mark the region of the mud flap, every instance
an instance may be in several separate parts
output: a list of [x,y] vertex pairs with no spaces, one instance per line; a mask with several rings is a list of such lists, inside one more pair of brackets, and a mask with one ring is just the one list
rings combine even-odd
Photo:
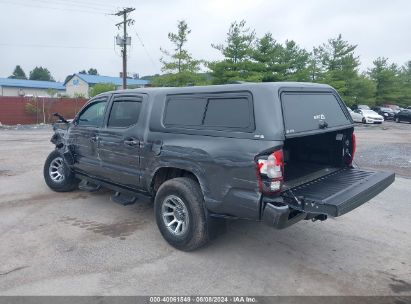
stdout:
[[395,178],[395,174],[390,172],[379,172],[367,171],[354,168],[345,168],[340,170],[285,191],[282,195],[285,203],[294,209],[310,214],[324,214],[335,217],[340,216],[358,207],[376,196],[394,182]]

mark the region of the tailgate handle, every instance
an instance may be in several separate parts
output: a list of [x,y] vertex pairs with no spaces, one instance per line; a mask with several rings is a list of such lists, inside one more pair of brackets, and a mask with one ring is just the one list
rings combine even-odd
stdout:
[[324,129],[328,127],[328,123],[325,121],[320,121],[319,123],[319,127],[320,129]]

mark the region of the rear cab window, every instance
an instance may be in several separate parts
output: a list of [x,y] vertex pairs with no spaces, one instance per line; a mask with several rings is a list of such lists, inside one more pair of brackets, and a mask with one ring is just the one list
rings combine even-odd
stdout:
[[318,93],[320,92],[283,92],[281,95],[281,100],[283,111],[283,115],[286,135],[290,135],[318,130],[320,130],[322,126],[326,125],[326,129],[349,125],[351,125],[351,121],[343,109],[345,106],[335,95],[330,92]]

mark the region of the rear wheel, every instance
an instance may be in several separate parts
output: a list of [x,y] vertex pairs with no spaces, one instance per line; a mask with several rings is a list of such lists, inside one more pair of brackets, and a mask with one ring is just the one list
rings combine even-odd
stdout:
[[364,117],[362,120],[362,123],[366,124],[366,119]]
[[61,154],[56,150],[49,154],[44,165],[43,173],[45,181],[49,188],[57,192],[66,192],[74,190],[78,187],[79,180],[75,178],[73,171],[69,168]]
[[400,121],[399,117],[396,117],[395,120],[398,124]]
[[164,182],[160,187],[156,195],[154,206],[157,225],[163,237],[169,244],[178,249],[185,251],[191,251],[204,245],[210,240],[209,229],[210,221],[207,220],[207,215],[204,206],[204,198],[199,184],[191,178],[179,177]]

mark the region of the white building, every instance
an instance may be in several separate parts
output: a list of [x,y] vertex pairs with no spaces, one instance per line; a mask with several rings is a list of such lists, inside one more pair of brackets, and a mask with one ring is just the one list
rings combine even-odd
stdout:
[[65,88],[63,84],[58,82],[31,80],[20,79],[0,78],[0,96],[22,96],[45,97],[55,97],[53,95],[61,94],[65,94]]
[[[68,78],[64,84],[66,88],[66,93],[69,97],[73,97],[84,96],[85,98],[89,98],[90,90],[95,84],[104,83],[114,84],[118,90],[122,88],[122,78],[118,77],[103,76],[97,75],[93,75],[83,74],[77,73]],[[127,79],[127,88],[134,88],[143,87],[147,86],[150,82],[146,80],[136,79]]]

